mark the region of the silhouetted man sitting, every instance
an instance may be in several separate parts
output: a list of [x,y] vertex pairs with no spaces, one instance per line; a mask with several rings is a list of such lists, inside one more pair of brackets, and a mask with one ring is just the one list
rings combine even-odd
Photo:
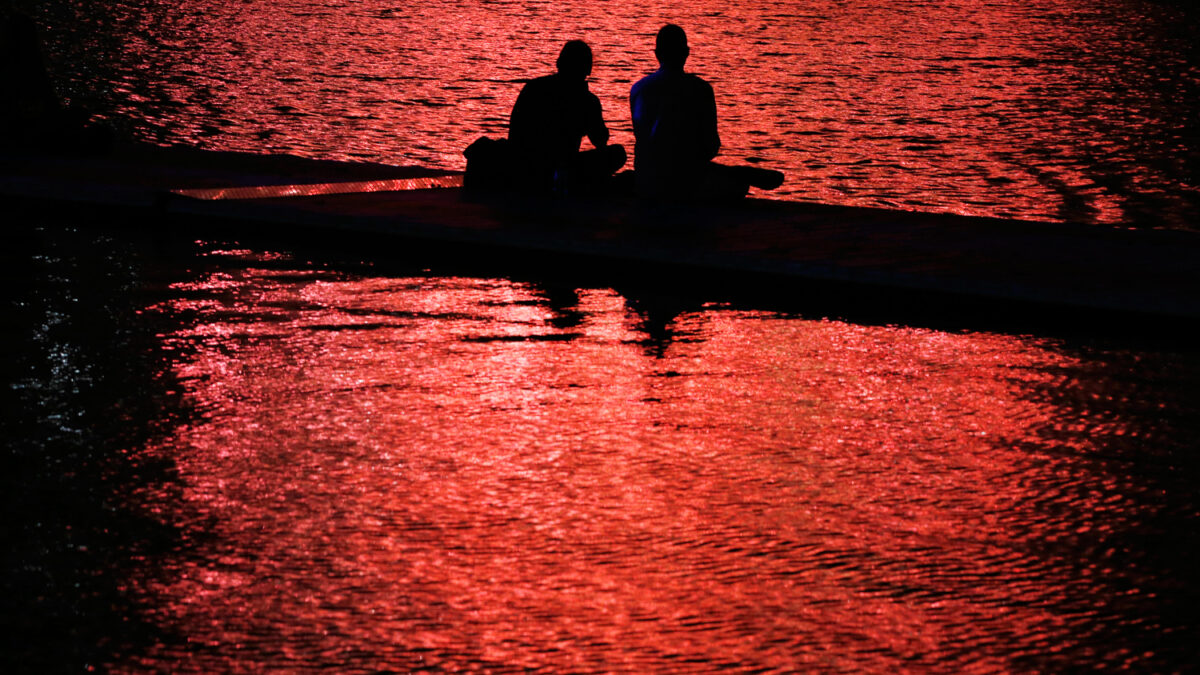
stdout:
[[[534,193],[554,192],[572,194],[596,190],[624,164],[627,155],[622,145],[608,145],[610,134],[604,122],[600,100],[588,90],[587,79],[591,72],[593,59],[590,47],[584,41],[574,40],[565,44],[556,62],[557,73],[529,81],[521,91],[511,113],[507,144],[481,139],[467,149],[468,166],[467,185],[489,189],[505,188]],[[581,152],[580,147],[585,135],[593,146],[592,150]]]
[[733,199],[745,196],[750,186],[773,190],[782,183],[783,174],[776,171],[743,166],[726,166],[712,161],[720,149],[715,98],[711,85],[701,78],[684,71],[684,65],[690,53],[685,32],[678,26],[669,24],[660,29],[656,38],[655,53],[660,65],[659,70],[637,82],[631,89],[630,104],[636,143],[634,160],[635,182],[639,195],[657,198],[692,200]]

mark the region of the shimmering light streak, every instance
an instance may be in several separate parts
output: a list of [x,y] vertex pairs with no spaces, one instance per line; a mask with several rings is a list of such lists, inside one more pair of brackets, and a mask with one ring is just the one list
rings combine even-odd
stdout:
[[246,186],[225,188],[183,189],[171,190],[173,194],[201,200],[237,200],[329,195],[340,194],[419,190],[426,189],[462,187],[462,175],[440,176],[382,180],[289,185]]

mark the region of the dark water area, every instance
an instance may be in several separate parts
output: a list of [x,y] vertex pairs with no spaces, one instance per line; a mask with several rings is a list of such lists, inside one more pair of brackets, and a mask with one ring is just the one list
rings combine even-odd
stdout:
[[2,667],[6,672],[80,672],[144,642],[153,631],[124,590],[125,576],[179,543],[178,531],[132,501],[131,492],[148,484],[163,486],[173,479],[173,463],[134,456],[134,450],[178,423],[183,407],[179,395],[162,376],[164,363],[153,328],[138,316],[138,296],[148,270],[139,266],[135,248],[117,239],[60,228],[38,229],[11,223],[6,228],[3,273],[3,321],[0,342],[4,348],[0,434],[5,442],[3,481],[4,519]]
[[5,290],[5,539],[5,672],[262,672],[334,671],[761,672],[1020,672],[1092,669],[1182,673],[1195,668],[1200,584],[1192,561],[1200,519],[1196,448],[1200,355],[1185,346],[848,322],[806,313],[804,300],[768,308],[661,288],[571,284],[571,278],[485,276],[422,256],[336,256],[246,242],[91,230],[69,222],[12,227]]
[[591,87],[601,99],[614,141],[633,148],[627,97],[631,83],[655,68],[651,44],[657,28],[670,20],[688,29],[693,49],[689,66],[716,86],[725,160],[781,168],[789,177],[774,197],[791,200],[1043,220],[1191,229],[1200,221],[1198,190],[1200,68],[1196,48],[1197,12],[1189,3],[1146,0],[904,1],[850,0],[659,3],[535,2],[436,0],[403,7],[389,2],[133,0],[88,4],[20,1],[42,24],[50,63],[63,97],[90,107],[130,137],[153,143],[463,169],[462,149],[481,134],[502,135],[521,82],[549,71],[564,40],[585,38],[597,52]]

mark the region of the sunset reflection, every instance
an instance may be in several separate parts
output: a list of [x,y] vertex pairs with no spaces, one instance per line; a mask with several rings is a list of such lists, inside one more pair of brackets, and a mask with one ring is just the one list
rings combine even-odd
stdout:
[[[186,328],[163,338],[167,347],[187,348],[176,372],[201,417],[163,442],[186,484],[186,517],[212,530],[198,555],[172,560],[144,591],[190,642],[187,669],[198,672],[354,664],[364,670],[414,667],[647,671],[690,662],[683,670],[817,667],[877,671],[920,666],[974,672],[1069,661],[1085,652],[1116,660],[1121,646],[1089,642],[1080,626],[1117,617],[1091,599],[1112,596],[1121,582],[1108,563],[1121,536],[1154,508],[1136,484],[1090,464],[1099,442],[1137,432],[1110,415],[1100,437],[1072,403],[1072,375],[1091,367],[1046,342],[1015,336],[859,325],[714,306],[679,313],[662,348],[647,350],[635,302],[610,289],[576,289],[574,304],[554,307],[538,286],[497,279],[357,276],[339,272],[282,270],[234,252],[232,267],[183,286],[158,312],[195,318]],[[1065,565],[1055,551],[1095,540],[1096,556]],[[148,658],[180,664],[166,646]],[[555,323],[565,310],[579,315],[572,326]]]
[[[1,672],[240,673],[542,672],[547,673],[883,673],[1200,672],[1198,582],[1193,551],[1200,548],[1200,351],[1169,300],[1159,253],[1193,236],[1199,224],[1197,10],[1187,3],[1072,0],[551,1],[15,0],[21,86],[82,114],[111,147],[5,148],[6,229],[3,410],[7,618]],[[623,176],[618,191],[505,201],[461,192],[465,149],[480,136],[503,137],[521,87],[551,71],[566,40],[585,40],[595,55],[589,81],[614,142],[634,151],[629,88],[657,67],[653,38],[666,22],[685,27],[691,49],[686,68],[714,85],[722,146],[716,161],[785,171],[783,186],[719,208],[641,200]],[[1106,315],[1104,307],[1145,308],[1145,319]]]
[[550,72],[557,51],[567,39],[586,39],[597,55],[590,88],[600,97],[616,143],[633,148],[627,97],[632,83],[656,67],[651,47],[655,30],[668,21],[685,26],[694,43],[689,67],[714,83],[726,162],[756,162],[785,171],[789,180],[773,195],[792,200],[1005,217],[1193,228],[1198,219],[1194,134],[1188,129],[1200,78],[1190,58],[1194,18],[1180,2],[1109,5],[1051,0],[1017,3],[958,0],[946,3],[816,2],[799,7],[766,0],[663,6],[641,2],[474,3],[434,0],[415,9],[374,1],[334,4],[305,0],[227,3],[188,0],[177,3],[118,3],[59,18],[47,9],[55,69],[72,95],[104,101],[105,115],[142,140],[234,150],[461,170],[466,146],[480,135],[503,136],[521,82]]

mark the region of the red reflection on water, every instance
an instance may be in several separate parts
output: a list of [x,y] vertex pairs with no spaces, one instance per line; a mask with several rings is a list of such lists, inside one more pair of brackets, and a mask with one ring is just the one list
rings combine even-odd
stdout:
[[[1063,387],[1073,361],[1027,338],[821,322],[711,308],[672,319],[675,340],[655,354],[625,298],[609,290],[580,290],[573,305],[554,308],[536,288],[496,280],[355,278],[325,273],[250,269],[221,273],[183,288],[167,310],[197,314],[196,324],[165,340],[193,351],[177,368],[199,415],[158,451],[176,460],[186,488],[183,517],[206,523],[213,535],[167,563],[161,582],[147,587],[165,622],[180,629],[193,647],[151,654],[151,665],[171,670],[222,671],[308,668],[543,667],[555,670],[709,670],[714,667],[873,670],[937,667],[963,671],[1007,670],[1019,659],[1069,644],[1096,613],[1090,599],[1106,591],[1098,567],[1059,564],[1039,554],[1045,546],[1083,528],[1104,529],[1131,517],[1117,485],[1099,483],[1077,465],[1092,446],[1094,429],[1063,432],[1080,421],[1045,393]],[[562,312],[575,312],[573,326],[555,326]]]
[[1188,58],[1191,44],[1172,8],[1122,4],[1102,7],[1056,0],[1016,3],[963,0],[934,4],[821,0],[782,12],[775,2],[692,2],[685,7],[563,1],[551,5],[437,2],[414,11],[375,1],[329,5],[307,1],[223,3],[188,0],[168,9],[131,4],[93,10],[112,17],[103,33],[117,48],[90,34],[69,36],[115,64],[112,83],[97,79],[82,60],[64,59],[81,87],[102,90],[143,139],[235,150],[462,169],[464,148],[480,135],[502,136],[521,81],[550,72],[564,40],[585,38],[597,54],[592,81],[617,142],[632,148],[627,99],[631,83],[654,69],[653,34],[664,22],[683,24],[692,39],[691,68],[716,86],[725,161],[758,161],[786,172],[788,180],[774,195],[785,199],[1023,218],[1194,226],[1196,192],[1187,157],[1194,143],[1188,124],[1200,75]]

